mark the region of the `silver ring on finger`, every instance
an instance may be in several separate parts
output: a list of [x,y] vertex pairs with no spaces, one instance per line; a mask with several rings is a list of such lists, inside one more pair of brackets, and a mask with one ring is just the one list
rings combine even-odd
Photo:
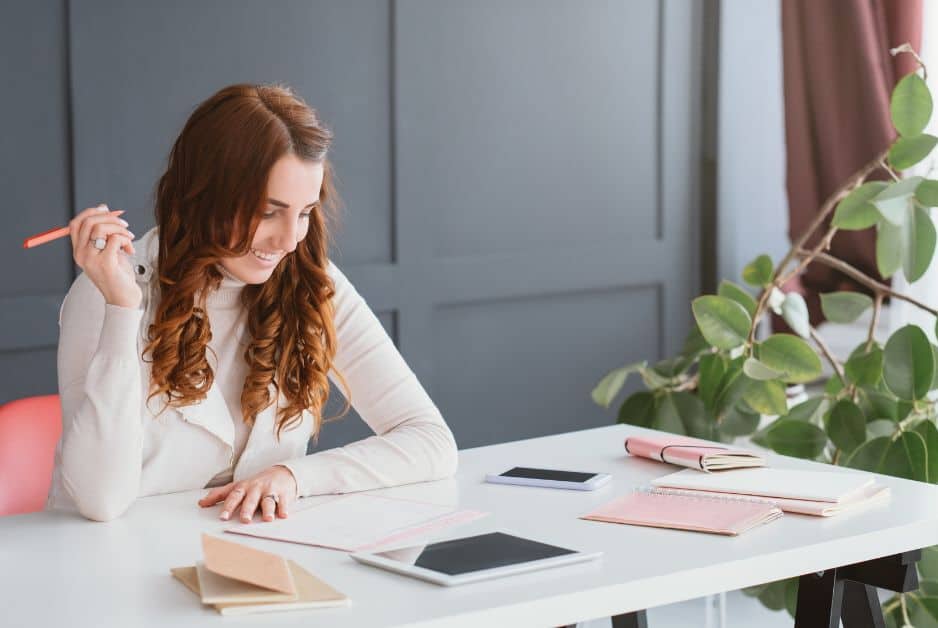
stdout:
[[279,499],[277,495],[275,494],[267,494],[262,497],[262,499],[272,499],[275,505],[279,505]]
[[103,237],[100,237],[91,239],[91,243],[94,248],[98,250],[104,250],[106,246],[107,239]]

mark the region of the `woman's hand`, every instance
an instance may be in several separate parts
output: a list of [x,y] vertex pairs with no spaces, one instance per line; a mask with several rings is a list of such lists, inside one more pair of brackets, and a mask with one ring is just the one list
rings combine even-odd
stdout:
[[[109,304],[131,308],[138,308],[142,299],[142,292],[136,281],[129,263],[121,253],[121,249],[128,254],[134,254],[133,240],[136,236],[127,229],[128,223],[118,217],[123,211],[110,212],[105,204],[86,209],[71,220],[69,224],[74,260],[98,288]],[[96,248],[95,240],[105,243],[103,248]]]
[[[208,507],[224,500],[220,518],[227,521],[237,508],[242,523],[250,523],[256,510],[260,507],[264,521],[273,521],[275,513],[280,518],[287,518],[289,507],[296,499],[297,485],[292,472],[284,466],[278,465],[269,468],[251,478],[211,489],[198,503],[202,507]],[[276,495],[277,501],[264,497],[268,495]]]

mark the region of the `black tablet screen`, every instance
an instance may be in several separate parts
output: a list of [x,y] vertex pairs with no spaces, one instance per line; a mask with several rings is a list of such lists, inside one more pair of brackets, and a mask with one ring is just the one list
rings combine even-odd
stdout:
[[[456,575],[576,553],[575,551],[503,533],[496,532],[435,543],[426,546],[415,559],[410,555],[404,562],[435,571],[451,575]],[[406,553],[405,549],[376,554],[392,560],[401,561]]]

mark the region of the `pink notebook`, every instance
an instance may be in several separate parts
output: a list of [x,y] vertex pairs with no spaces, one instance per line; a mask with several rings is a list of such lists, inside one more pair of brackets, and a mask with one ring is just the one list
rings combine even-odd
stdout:
[[613,523],[676,529],[734,536],[760,525],[771,522],[782,516],[782,510],[768,501],[743,498],[699,496],[691,496],[652,489],[640,490],[616,499],[581,517],[583,519]]
[[653,435],[629,436],[625,441],[625,448],[628,454],[709,472],[713,471],[764,466],[766,461],[760,453],[684,436],[661,433]]

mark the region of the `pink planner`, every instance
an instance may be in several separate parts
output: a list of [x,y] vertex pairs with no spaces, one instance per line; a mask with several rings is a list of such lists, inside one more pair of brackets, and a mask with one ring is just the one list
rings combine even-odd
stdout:
[[691,496],[650,489],[638,490],[612,501],[579,518],[587,520],[693,531],[733,536],[738,535],[754,527],[773,521],[782,516],[782,510],[768,501],[743,498],[699,496]]
[[629,436],[625,441],[625,449],[630,455],[643,457],[659,461],[709,472],[723,470],[765,466],[765,459],[759,453],[694,438],[664,433],[651,435]]

